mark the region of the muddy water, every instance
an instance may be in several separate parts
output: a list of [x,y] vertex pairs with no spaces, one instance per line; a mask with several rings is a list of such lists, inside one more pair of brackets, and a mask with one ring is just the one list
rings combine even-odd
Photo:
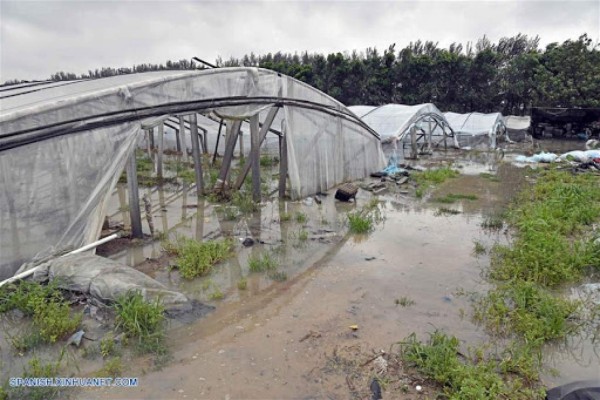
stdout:
[[[384,193],[380,196],[384,220],[371,235],[336,237],[327,246],[313,240],[301,246],[285,246],[286,254],[279,259],[289,276],[286,282],[270,282],[264,276],[248,274],[245,253],[264,250],[269,247],[246,249],[210,279],[225,288],[225,300],[214,303],[217,307],[214,313],[193,324],[175,327],[170,332],[175,361],[163,371],[143,375],[138,389],[102,390],[93,393],[98,398],[143,397],[152,398],[348,398],[349,388],[343,366],[331,366],[332,355],[349,349],[359,349],[356,358],[386,348],[414,332],[422,338],[435,329],[441,329],[460,338],[464,344],[479,344],[490,340],[483,331],[469,320],[470,298],[457,293],[484,292],[488,287],[480,272],[490,262],[485,256],[477,258],[473,255],[474,241],[489,247],[497,241],[507,242],[503,232],[481,232],[480,224],[485,217],[501,210],[526,181],[525,174],[507,164],[473,166],[469,171],[498,173],[502,184],[476,175],[464,175],[438,188],[430,197],[434,198],[450,193],[475,194],[479,199],[450,205],[462,214],[450,216],[437,216],[436,210],[440,205],[427,200],[417,201],[401,192]],[[340,215],[351,206],[338,204],[329,195],[321,206],[294,203],[281,205],[309,215],[305,230],[314,231],[324,228],[323,219],[333,232],[341,229]],[[254,223],[245,220],[230,227],[231,234],[238,235],[260,224],[259,236],[265,243],[286,237],[285,231],[298,229],[296,222],[280,223],[278,216],[279,205],[268,205]],[[197,281],[180,285],[188,295],[206,300]],[[249,290],[240,292],[234,284],[240,276],[248,276]],[[361,191],[358,207],[369,200],[370,194]],[[397,304],[403,297],[415,303],[407,307]],[[210,224],[213,218],[205,211],[204,222]],[[139,363],[137,371],[147,368],[147,364]],[[350,329],[350,325],[358,325],[356,332]]]
[[[238,240],[249,235],[263,242],[249,248],[237,245],[235,256],[219,267],[210,277],[186,281],[181,280],[176,271],[169,272],[158,241],[143,241],[136,245],[113,248],[109,256],[140,269],[169,286],[182,291],[188,296],[216,307],[212,313],[193,323],[171,322],[168,335],[174,361],[159,372],[152,371],[151,361],[126,357],[126,375],[140,376],[138,388],[81,391],[76,397],[109,399],[114,398],[349,398],[350,384],[366,390],[366,381],[348,382],[350,360],[361,365],[373,351],[389,350],[390,346],[413,332],[422,338],[437,328],[459,337],[465,347],[490,341],[485,333],[469,319],[470,297],[458,293],[483,293],[489,288],[482,274],[489,263],[487,256],[475,257],[473,253],[475,240],[489,248],[497,241],[508,242],[504,232],[484,232],[479,228],[483,219],[502,210],[518,190],[528,183],[526,169],[518,169],[501,160],[501,153],[459,152],[421,161],[426,165],[455,161],[463,175],[441,186],[421,200],[415,200],[409,185],[380,195],[383,222],[368,236],[345,235],[345,213],[366,204],[372,198],[369,192],[359,191],[357,205],[335,202],[332,195],[323,198],[323,204],[299,202],[272,202],[265,204],[259,212],[229,222],[215,205],[197,199],[192,188],[146,189],[152,201],[154,224],[159,232],[205,239],[228,236]],[[598,378],[600,361],[590,338],[582,335],[546,351],[546,365],[558,369],[560,376],[547,375],[544,379],[549,386],[580,378]],[[271,278],[266,273],[251,273],[248,269],[248,256],[268,252],[274,256],[287,279],[281,282]],[[114,193],[111,216],[127,225],[126,193],[122,186]],[[448,205],[435,203],[434,199],[451,193],[472,194],[478,198]],[[437,211],[442,206],[461,211],[459,215],[439,216]],[[92,371],[99,366],[81,361],[80,371]],[[242,277],[247,279],[247,290],[238,289],[237,284]],[[307,222],[295,221],[296,212],[306,214]],[[496,174],[500,181],[483,178],[480,173]],[[216,291],[223,293],[224,300],[211,300]],[[411,300],[414,304],[405,307],[399,304],[401,299]],[[282,221],[282,212],[292,215],[291,221]],[[307,232],[308,240],[300,240],[302,231]]]

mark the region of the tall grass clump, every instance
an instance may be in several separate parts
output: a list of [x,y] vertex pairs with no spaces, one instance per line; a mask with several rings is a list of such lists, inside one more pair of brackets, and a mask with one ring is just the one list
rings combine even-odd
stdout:
[[15,285],[8,285],[0,289],[0,312],[5,312],[14,309],[18,309],[33,320],[33,328],[30,333],[13,338],[13,345],[19,349],[24,351],[43,343],[54,343],[72,333],[79,327],[82,317],[82,313],[72,313],[69,304],[55,283],[43,285],[34,282],[22,281]]
[[249,257],[248,262],[249,270],[252,272],[261,272],[269,270],[273,270],[277,268],[277,261],[269,252],[265,252],[260,255],[253,255]]
[[375,227],[375,225],[383,220],[381,212],[379,208],[379,203],[377,199],[373,199],[366,205],[362,209],[347,213],[349,229],[351,233],[362,234],[371,232]]
[[168,252],[177,256],[175,262],[182,276],[186,279],[192,279],[198,276],[203,276],[209,274],[212,270],[215,264],[229,257],[233,248],[233,242],[231,239],[217,240],[211,240],[204,242],[199,242],[193,239],[187,238],[178,238],[176,242],[170,242],[163,244],[163,248]]
[[417,181],[416,182],[423,185],[440,184],[444,182],[448,179],[456,177],[459,175],[459,172],[449,167],[444,167],[437,169],[433,169],[424,171],[417,174],[413,174],[413,178]]

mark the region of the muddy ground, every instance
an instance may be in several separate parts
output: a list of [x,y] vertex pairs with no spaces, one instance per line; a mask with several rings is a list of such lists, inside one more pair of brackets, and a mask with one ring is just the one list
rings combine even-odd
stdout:
[[[99,253],[131,265],[196,300],[216,308],[194,321],[171,320],[167,338],[173,360],[157,372],[149,358],[126,357],[124,376],[140,377],[136,388],[108,388],[78,391],[74,397],[100,399],[133,398],[156,399],[324,399],[370,398],[369,384],[375,375],[381,378],[384,399],[408,399],[433,398],[437,388],[420,379],[398,361],[398,343],[414,332],[421,340],[437,328],[460,338],[464,347],[490,342],[488,335],[470,320],[472,299],[489,288],[484,278],[489,256],[474,254],[475,241],[489,249],[496,241],[508,242],[509,231],[488,231],[479,226],[485,219],[502,211],[522,186],[528,184],[528,169],[511,165],[513,154],[532,150],[521,145],[503,152],[454,152],[423,159],[418,163],[429,166],[452,162],[462,173],[418,199],[410,183],[398,188],[393,185],[378,196],[384,220],[368,235],[348,235],[345,214],[368,203],[374,195],[360,189],[356,204],[336,202],[331,191],[318,206],[317,202],[269,202],[258,212],[230,221],[209,201],[198,201],[188,188],[147,189],[154,206],[154,224],[170,238],[177,234],[203,239],[230,236],[238,239],[250,236],[263,242],[248,248],[237,245],[235,257],[219,266],[211,276],[186,282],[167,266],[173,262],[163,254],[160,241],[144,240],[134,243],[123,240],[99,249]],[[545,385],[552,386],[578,379],[600,379],[600,358],[591,338],[581,335],[547,349]],[[251,273],[248,269],[248,256],[268,252],[275,256],[286,280],[270,278],[267,273]],[[111,221],[128,226],[128,214],[120,201],[127,198],[121,186],[115,193]],[[475,195],[477,200],[462,200],[451,205],[436,203],[433,199],[450,193]],[[581,143],[545,142],[536,147],[559,151],[582,147]],[[460,211],[457,215],[439,214],[441,206]],[[81,362],[80,371],[91,371],[99,365]],[[248,279],[247,289],[239,290],[236,283],[243,277]],[[210,300],[217,289],[224,294],[223,300]],[[306,221],[295,220],[298,213],[306,214]],[[293,217],[288,221],[281,221],[284,213]],[[382,354],[387,366],[376,360]],[[302,230],[308,233],[306,240],[301,239]]]

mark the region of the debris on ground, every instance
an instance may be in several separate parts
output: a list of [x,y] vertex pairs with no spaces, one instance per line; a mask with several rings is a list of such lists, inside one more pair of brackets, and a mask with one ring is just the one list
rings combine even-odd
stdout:
[[319,338],[322,336],[320,332],[311,330],[311,331],[304,336],[298,341],[301,342],[302,342],[310,338]]
[[250,247],[254,245],[255,243],[254,239],[249,237],[248,237],[241,239],[240,237],[241,242],[244,247]]
[[358,189],[358,187],[350,183],[348,183],[341,185],[336,191],[335,195],[335,199],[346,202],[348,202],[352,199],[355,199]]

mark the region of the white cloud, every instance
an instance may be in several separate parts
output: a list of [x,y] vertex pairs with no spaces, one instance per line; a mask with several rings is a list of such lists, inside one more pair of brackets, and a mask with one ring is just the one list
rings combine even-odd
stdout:
[[595,40],[600,39],[600,3],[596,1],[531,1],[523,2],[439,1],[435,2],[413,1],[364,2],[358,1],[300,1],[296,2],[266,1],[74,1],[12,1],[0,0],[1,35],[0,40],[0,81],[11,79],[43,79],[60,70],[78,73],[105,66],[118,67],[147,62],[157,63],[196,56],[212,61],[221,56],[225,59],[250,53],[261,54],[269,52],[325,52],[362,50],[374,46],[381,50],[396,42],[397,49],[419,39],[437,41],[444,47],[453,42],[474,42],[485,34],[493,41],[522,32],[531,35],[539,34],[543,44],[575,38],[586,31]]

